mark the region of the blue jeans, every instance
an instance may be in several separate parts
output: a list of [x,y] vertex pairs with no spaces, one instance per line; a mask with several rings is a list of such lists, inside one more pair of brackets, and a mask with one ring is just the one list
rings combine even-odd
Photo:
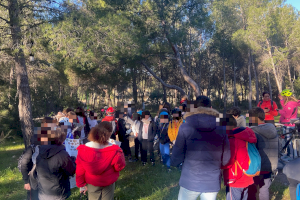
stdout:
[[203,193],[199,192],[191,191],[186,189],[182,187],[180,187],[179,195],[178,196],[178,200],[196,200],[200,195],[200,200],[216,200],[218,192]]
[[[292,140],[287,147],[287,156],[293,157],[294,152],[293,147]],[[287,133],[285,132],[290,132],[294,129],[296,128],[294,127],[284,126],[283,129],[283,134]],[[285,145],[287,141],[291,138],[291,134],[287,134],[284,141],[285,141],[285,142],[282,147]]]
[[170,145],[169,143],[163,144],[160,143],[160,152],[163,160],[163,164],[167,166],[169,169],[170,167]]

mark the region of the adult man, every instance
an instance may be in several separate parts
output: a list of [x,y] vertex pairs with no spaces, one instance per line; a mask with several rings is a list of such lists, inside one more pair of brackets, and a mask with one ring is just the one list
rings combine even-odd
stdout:
[[219,116],[219,112],[211,108],[211,102],[209,98],[205,96],[198,96],[195,105],[196,108],[191,112],[186,113],[184,117],[186,122],[180,126],[178,134],[171,159],[171,165],[177,166],[183,163],[182,171],[179,183],[180,188],[178,200],[196,200],[199,195],[203,199],[215,200],[220,189],[221,179],[221,165],[226,165],[230,158],[230,147],[226,131],[217,125],[217,119]]
[[261,158],[261,171],[260,176],[254,177],[254,184],[249,187],[248,194],[249,192],[248,198],[249,200],[258,199],[258,195],[260,200],[269,200],[269,188],[271,184],[271,178],[272,172],[277,169],[278,161],[278,137],[276,129],[274,125],[270,123],[265,123],[265,111],[261,108],[257,107],[249,111],[249,122],[251,126],[250,128],[256,133],[257,139],[257,148],[260,154]]

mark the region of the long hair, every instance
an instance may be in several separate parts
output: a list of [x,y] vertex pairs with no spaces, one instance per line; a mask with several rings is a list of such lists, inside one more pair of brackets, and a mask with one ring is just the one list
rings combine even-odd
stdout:
[[289,102],[291,101],[298,102],[298,101],[295,97],[291,96],[287,97],[288,96],[283,96],[284,101],[284,105],[285,105]]

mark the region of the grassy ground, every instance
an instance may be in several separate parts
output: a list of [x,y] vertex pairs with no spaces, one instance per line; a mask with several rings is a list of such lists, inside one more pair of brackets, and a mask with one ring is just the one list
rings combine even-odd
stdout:
[[[179,188],[178,183],[180,176],[180,172],[175,169],[170,173],[167,173],[165,168],[158,162],[154,167],[149,164],[143,167],[140,162],[134,163],[128,163],[125,169],[120,174],[120,179],[116,182],[115,199],[118,200],[129,200],[133,199],[150,200],[173,200],[177,199]],[[17,168],[17,160],[21,154],[24,148],[21,138],[15,141],[7,141],[3,144],[1,144],[0,151],[0,200],[22,200],[26,199],[26,193],[23,187],[24,183],[23,183],[21,174]],[[280,174],[273,183],[271,187],[272,200],[288,200],[289,198],[288,183],[284,175]],[[79,199],[79,188],[72,189],[72,195],[70,199],[75,200]],[[222,188],[218,195],[218,200],[225,200],[225,189],[222,185]]]

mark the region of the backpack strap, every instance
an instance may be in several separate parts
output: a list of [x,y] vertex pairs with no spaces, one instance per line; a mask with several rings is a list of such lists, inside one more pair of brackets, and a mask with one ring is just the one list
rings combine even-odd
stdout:
[[259,107],[261,107],[261,106],[263,102],[261,99]]
[[271,100],[271,108],[273,111],[273,100]]

